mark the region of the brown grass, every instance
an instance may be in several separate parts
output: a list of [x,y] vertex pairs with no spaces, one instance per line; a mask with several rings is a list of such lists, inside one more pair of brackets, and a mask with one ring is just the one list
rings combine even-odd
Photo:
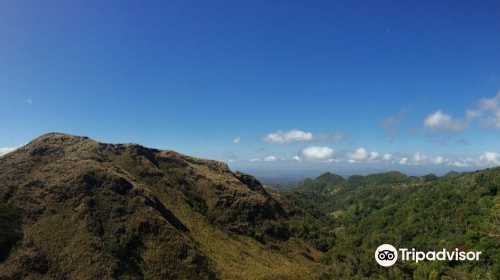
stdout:
[[47,134],[0,159],[0,203],[14,205],[21,210],[23,238],[4,262],[0,263],[0,279],[262,279],[314,279],[322,267],[308,258],[320,259],[321,255],[300,241],[290,237],[285,221],[296,209],[279,195],[266,190],[250,177],[238,177],[224,163],[185,156],[174,152],[149,149],[133,144],[119,145],[101,144],[87,138],[60,134]]

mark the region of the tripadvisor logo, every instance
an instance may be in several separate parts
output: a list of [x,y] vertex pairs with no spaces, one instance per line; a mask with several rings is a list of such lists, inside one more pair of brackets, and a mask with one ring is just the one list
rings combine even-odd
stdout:
[[384,244],[380,246],[376,250],[375,254],[375,258],[378,263],[379,264],[386,267],[391,266],[397,261],[398,255],[396,248],[389,244]]
[[378,264],[382,266],[387,267],[392,266],[398,259],[398,252],[399,250],[401,256],[400,260],[407,261],[413,261],[417,263],[424,260],[441,260],[439,261],[448,260],[463,261],[468,260],[470,261],[479,260],[479,256],[482,252],[469,252],[459,251],[457,248],[453,251],[448,251],[444,249],[438,252],[432,251],[427,252],[417,251],[414,248],[410,250],[403,248],[397,249],[389,244],[384,244],[379,246],[375,252],[375,258]]

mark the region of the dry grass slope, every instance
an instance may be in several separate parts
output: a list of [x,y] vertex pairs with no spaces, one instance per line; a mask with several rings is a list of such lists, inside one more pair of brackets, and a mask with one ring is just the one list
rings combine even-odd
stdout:
[[285,221],[299,211],[278,194],[265,189],[251,176],[232,173],[224,163],[185,156],[171,151],[162,151],[131,144],[116,145],[98,143],[88,138],[54,133],[39,137],[23,147],[0,158],[0,221],[10,226],[0,229],[0,246],[9,252],[0,260],[0,279],[250,279],[314,279],[323,268],[310,259],[319,258],[320,254],[291,236]]

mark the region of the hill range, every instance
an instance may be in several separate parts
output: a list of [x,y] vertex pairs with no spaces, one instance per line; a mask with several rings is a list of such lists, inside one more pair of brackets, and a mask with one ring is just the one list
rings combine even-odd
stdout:
[[[431,175],[416,177],[394,172],[345,178],[329,173],[302,182],[292,188],[281,192],[261,185],[258,180],[250,175],[231,171],[225,163],[186,156],[172,151],[146,148],[136,144],[106,144],[82,137],[51,132],[0,158],[0,279],[304,279],[496,279],[500,278],[499,205],[500,172],[498,168],[461,174],[451,173],[441,177]],[[484,258],[475,263],[425,262],[421,264],[401,263],[389,268],[378,267],[373,257],[374,250],[382,243],[426,249],[459,247],[465,250],[482,250]]]

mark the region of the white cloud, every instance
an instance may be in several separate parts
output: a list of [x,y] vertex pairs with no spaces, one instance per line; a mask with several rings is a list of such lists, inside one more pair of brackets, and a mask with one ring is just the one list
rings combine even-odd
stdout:
[[466,118],[469,119],[473,119],[481,117],[482,113],[480,110],[466,110]]
[[348,154],[348,162],[351,163],[367,161],[372,161],[378,158],[379,157],[379,153],[374,151],[370,152],[368,152],[363,148],[358,148],[354,153]]
[[349,158],[355,161],[362,161],[367,159],[368,158],[368,154],[364,148],[358,148],[354,153],[349,155]]
[[433,163],[436,165],[439,165],[443,163],[444,161],[443,157],[439,156],[437,156],[437,157],[433,159]]
[[465,162],[467,161],[465,160],[456,160],[451,162],[450,161],[450,165],[457,167],[466,167],[471,166]]
[[271,133],[264,137],[262,140],[266,142],[280,144],[284,145],[285,144],[289,144],[295,142],[300,142],[309,141],[313,140],[313,136],[312,133],[308,132],[300,131],[302,130],[292,129],[294,130],[286,131],[282,131],[280,130],[273,133]]
[[458,132],[464,130],[468,128],[470,124],[470,120],[461,120],[452,118],[449,114],[445,113],[440,110],[428,115],[424,120],[424,127],[427,127],[437,131]]
[[479,107],[480,110],[483,111],[494,110],[498,109],[499,105],[500,96],[500,92],[498,92],[496,96],[491,98],[483,98],[478,101]]
[[16,149],[18,148],[4,147],[6,148],[0,148],[0,156],[2,156],[15,150]]
[[500,108],[499,104],[500,98],[500,90],[495,97],[491,98],[483,98],[478,101],[479,106],[478,110],[467,112],[472,115],[479,118],[481,123],[486,126],[491,126],[498,129],[500,128]]
[[500,154],[493,152],[489,152],[487,151],[480,156],[477,161],[479,165],[495,165],[495,166],[500,164],[499,158],[500,156]]
[[347,138],[347,134],[341,131],[337,131],[330,135],[321,133],[314,135],[309,132],[305,132],[301,130],[294,129],[289,131],[282,131],[280,130],[269,134],[262,138],[262,140],[269,143],[280,144],[290,144],[296,142],[305,142],[317,140],[318,141],[342,141]]
[[264,158],[264,161],[269,162],[273,162],[277,160],[277,158],[275,156],[271,155],[272,156],[268,156]]
[[478,120],[478,122],[484,126],[500,129],[500,90],[493,98],[481,98],[475,103],[477,104],[475,109],[467,109],[464,116],[461,118],[455,118],[448,114],[440,110],[428,115],[424,120],[424,126],[436,131],[444,131],[454,133],[468,129],[470,125],[474,120]]
[[396,162],[401,165],[421,166],[422,165],[447,165],[456,167],[487,166],[496,166],[500,165],[500,154],[495,152],[486,152],[476,157],[469,157],[460,159],[454,158],[451,159],[440,156],[428,156],[417,152],[411,157],[402,156],[397,158],[392,162]]
[[421,155],[420,152],[416,152],[413,157],[413,164],[415,165],[419,165],[419,164],[427,162],[428,157],[425,155]]
[[400,165],[410,165],[414,166],[425,165],[438,165],[442,164],[446,161],[443,157],[439,156],[434,157],[430,156],[428,156],[417,151],[418,152],[415,152],[411,158],[406,156],[399,157],[397,160]]
[[322,147],[318,146],[311,146],[304,149],[300,152],[300,155],[305,159],[309,161],[324,161],[332,159],[334,152],[331,148],[326,146]]
[[464,159],[456,159],[448,161],[448,164],[452,166],[459,167],[465,167],[476,166],[480,167],[489,166],[496,166],[500,165],[500,155],[499,153],[487,151],[482,154],[481,155],[474,158],[473,157],[469,157]]
[[327,146],[310,146],[300,151],[297,155],[280,158],[273,155],[267,156],[261,159],[250,159],[249,162],[298,162],[307,161],[331,163],[333,162],[340,163],[355,163],[378,164],[396,164],[408,166],[433,166],[437,165],[457,167],[457,168],[474,167],[483,167],[500,166],[500,153],[488,151],[476,156],[470,157],[458,158],[451,156],[446,157],[442,156],[427,155],[418,151],[411,155],[403,154],[398,152],[381,154],[375,151],[369,152],[362,148],[355,149],[355,152],[334,158],[334,153],[333,149]]
[[235,144],[239,144],[241,142],[242,138],[241,137],[237,137],[235,138],[231,141]]
[[408,163],[408,158],[404,157],[400,159],[399,164],[403,165],[407,165]]

